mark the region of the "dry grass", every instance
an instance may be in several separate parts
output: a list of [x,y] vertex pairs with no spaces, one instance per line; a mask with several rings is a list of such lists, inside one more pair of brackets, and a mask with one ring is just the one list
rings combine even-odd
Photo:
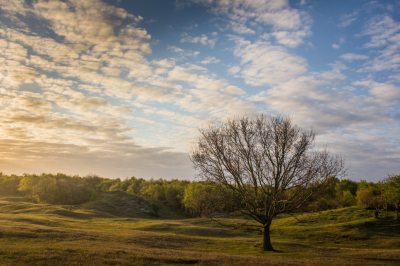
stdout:
[[182,219],[182,216],[164,208],[162,217],[156,218],[138,212],[138,217],[121,215],[121,209],[110,214],[112,202],[102,212],[100,203],[92,208],[80,208],[70,211],[62,206],[29,203],[20,198],[0,198],[0,265],[400,265],[400,226],[391,219],[375,219],[366,211],[356,208],[350,208],[309,215],[298,216],[299,221],[292,217],[282,217],[274,221],[272,244],[280,252],[262,252],[259,234],[240,231],[233,231],[220,227],[206,219]]

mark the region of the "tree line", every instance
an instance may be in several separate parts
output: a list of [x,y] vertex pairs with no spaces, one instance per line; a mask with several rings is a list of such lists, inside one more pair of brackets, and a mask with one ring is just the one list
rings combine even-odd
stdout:
[[[211,182],[203,181],[172,180],[154,179],[147,180],[140,178],[133,177],[124,180],[103,178],[93,175],[84,177],[67,175],[59,173],[55,175],[51,174],[45,174],[37,175],[33,174],[15,175],[5,175],[0,172],[0,196],[17,195],[23,196],[35,203],[44,203],[68,205],[77,205],[96,200],[105,192],[112,191],[122,191],[137,196],[141,199],[162,203],[178,211],[182,211],[193,217],[209,216],[214,215],[216,210],[229,212],[235,203],[230,190]],[[399,220],[400,192],[400,175],[392,175],[378,182],[369,182],[362,180],[358,182],[347,179],[340,180],[335,177],[331,177],[324,182],[329,183],[326,192],[316,198],[309,198],[307,203],[302,207],[302,211],[320,211],[352,206],[358,206],[375,211],[374,214],[377,218],[380,210],[394,210]]]

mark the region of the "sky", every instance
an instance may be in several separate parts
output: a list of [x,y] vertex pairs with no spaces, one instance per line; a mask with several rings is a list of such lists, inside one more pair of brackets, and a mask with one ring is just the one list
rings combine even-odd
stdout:
[[333,154],[340,154],[346,158],[349,179],[377,181],[400,171],[400,1],[338,0],[334,1],[300,0],[163,0],[130,1],[126,0],[47,0],[0,0],[0,171],[6,174],[40,173],[63,173],[82,176],[93,174],[109,178],[123,178],[131,177],[193,180],[195,175],[188,153],[199,136],[198,129],[216,121],[223,121],[230,117],[265,113],[270,115],[283,114],[290,116],[295,124],[304,129],[313,128],[317,133],[316,148],[327,146]]

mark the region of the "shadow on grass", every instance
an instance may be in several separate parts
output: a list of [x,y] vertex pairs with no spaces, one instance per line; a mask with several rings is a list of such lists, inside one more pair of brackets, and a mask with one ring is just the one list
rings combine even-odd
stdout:
[[364,258],[367,260],[380,261],[395,262],[400,262],[400,259],[390,258]]
[[385,218],[378,218],[371,221],[367,221],[362,223],[359,223],[352,225],[351,224],[342,226],[344,229],[350,231],[357,229],[361,233],[365,235],[368,238],[375,236],[400,237],[400,224],[393,219]]
[[20,196],[0,196],[0,201],[16,202],[29,202],[26,199]]
[[[276,253],[283,253],[281,254],[286,253],[287,253],[287,252],[280,250],[276,250],[276,249],[271,252]],[[267,250],[266,252],[268,252]]]
[[84,219],[90,219],[95,218],[95,215],[82,213],[70,211],[69,210],[65,210],[59,209],[61,210],[57,210],[46,212],[50,214],[55,214],[60,216],[69,217],[67,218]]
[[149,258],[146,260],[153,262],[158,262],[164,264],[162,265],[169,264],[179,264],[188,265],[195,264],[199,263],[199,260],[193,259],[163,259]]

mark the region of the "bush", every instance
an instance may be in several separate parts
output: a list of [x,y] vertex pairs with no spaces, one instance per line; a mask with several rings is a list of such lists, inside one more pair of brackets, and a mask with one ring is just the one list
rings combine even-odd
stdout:
[[152,215],[157,216],[158,216],[160,208],[160,207],[157,203],[153,202],[149,205],[150,212]]

